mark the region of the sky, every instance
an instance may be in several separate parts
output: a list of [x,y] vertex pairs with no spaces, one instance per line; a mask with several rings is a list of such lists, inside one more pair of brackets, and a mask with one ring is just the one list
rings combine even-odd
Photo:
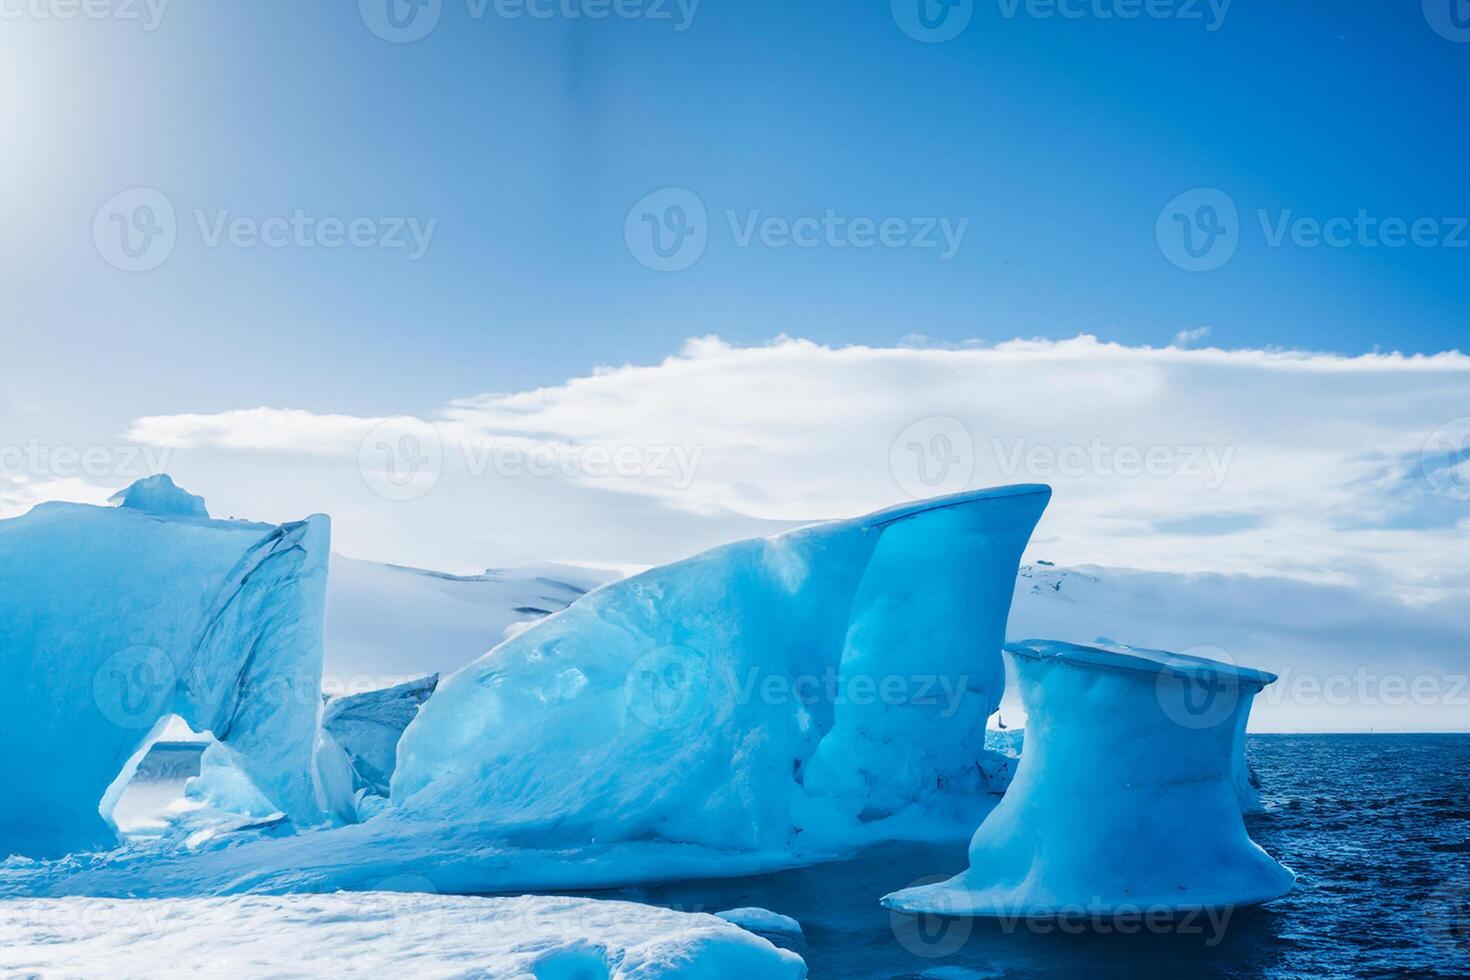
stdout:
[[339,552],[460,572],[541,559],[630,567],[678,558],[722,541],[973,485],[1046,481],[1058,491],[1029,556],[1170,574],[1272,575],[1431,609],[1470,597],[1470,468],[1470,185],[1467,181],[1470,36],[1461,5],[1179,0],[898,0],[834,5],[801,0],[363,0],[358,4],[0,0],[0,517],[53,497],[98,502],[134,477],[165,468],[222,514],[276,520],[330,512]]

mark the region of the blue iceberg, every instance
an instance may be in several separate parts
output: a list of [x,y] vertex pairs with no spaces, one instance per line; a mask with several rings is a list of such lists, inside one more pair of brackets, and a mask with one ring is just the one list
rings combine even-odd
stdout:
[[167,477],[153,477],[118,494],[116,508],[50,502],[0,524],[0,753],[7,785],[0,797],[0,854],[45,857],[115,845],[111,809],[132,771],[174,714],[200,732],[211,732],[251,783],[298,826],[316,826],[351,816],[351,799],[339,789],[350,784],[334,753],[323,753],[319,723],[323,612],[330,527],[323,515],[284,525],[210,520],[202,500],[177,488]]
[[441,820],[477,838],[556,850],[641,840],[735,852],[786,853],[852,839],[863,825],[915,809],[948,792],[974,800],[987,788],[975,762],[987,719],[998,704],[1005,678],[1000,651],[1019,558],[1051,494],[1045,486],[1025,485],[958,494],[725,546],[600,588],[444,679],[402,736],[392,781],[393,821]]
[[947,881],[899,891],[884,898],[884,905],[902,912],[962,916],[1010,917],[1131,914],[1216,909],[1267,902],[1290,891],[1295,877],[1248,838],[1237,788],[1236,740],[1256,693],[1276,679],[1272,674],[1182,654],[1129,648],[1105,649],[1035,639],[1011,645],[1028,717],[1024,750],[1011,788],[975,833],[969,848],[969,870]]

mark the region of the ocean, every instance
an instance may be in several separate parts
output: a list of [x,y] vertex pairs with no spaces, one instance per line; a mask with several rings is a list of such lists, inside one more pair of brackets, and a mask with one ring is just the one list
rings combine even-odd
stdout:
[[[1470,977],[1470,734],[1251,735],[1247,749],[1267,812],[1246,818],[1253,839],[1299,875],[1294,892],[1270,905],[1157,922],[1047,923],[922,919],[892,915],[877,904],[880,897],[921,877],[947,876],[965,868],[965,840],[936,844],[888,843],[847,860],[744,879],[694,881],[597,893],[701,912],[756,905],[795,918],[803,925],[805,945],[790,944],[807,959],[813,980],[871,978],[910,980],[970,980],[993,977]],[[1119,840],[1117,847],[1190,846],[1188,841]]]

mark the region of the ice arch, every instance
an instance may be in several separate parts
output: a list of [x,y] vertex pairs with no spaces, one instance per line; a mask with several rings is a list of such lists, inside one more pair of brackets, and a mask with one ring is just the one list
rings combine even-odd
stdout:
[[1025,746],[1015,779],[1002,801],[977,829],[969,849],[969,870],[947,881],[897,892],[882,900],[888,907],[905,912],[985,916],[1095,914],[1227,907],[1268,901],[1289,892],[1295,877],[1250,840],[1243,822],[1235,775],[1236,740],[1254,696],[1276,675],[1196,657],[1151,650],[1110,650],[1034,639],[1007,646],[1016,664],[1028,717]]
[[98,805],[121,771],[140,755],[173,713],[197,731],[211,731],[264,795],[299,825],[314,825],[350,814],[350,778],[318,760],[323,612],[330,529],[326,516],[278,525],[209,519],[202,501],[161,476],[142,481],[117,496],[118,508],[52,502],[0,523],[0,766],[7,778],[0,800],[0,855],[48,856],[113,846],[117,837]]

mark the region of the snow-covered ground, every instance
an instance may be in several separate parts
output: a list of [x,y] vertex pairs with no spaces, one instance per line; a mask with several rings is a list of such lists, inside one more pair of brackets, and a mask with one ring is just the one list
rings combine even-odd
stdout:
[[[0,919],[0,974],[143,978],[212,976],[285,977],[359,976],[482,977],[498,980],[658,980],[662,978],[798,980],[807,974],[802,958],[720,918],[622,902],[552,897],[486,898],[377,891],[337,894],[136,900],[81,898],[6,901]],[[414,881],[393,883],[411,889]]]
[[619,576],[613,571],[548,563],[489,570],[478,576],[463,576],[359,560],[333,554],[330,561],[327,588],[324,687],[330,694],[353,693],[389,686],[429,674],[446,674],[472,661],[526,625],[562,609],[593,588]]

